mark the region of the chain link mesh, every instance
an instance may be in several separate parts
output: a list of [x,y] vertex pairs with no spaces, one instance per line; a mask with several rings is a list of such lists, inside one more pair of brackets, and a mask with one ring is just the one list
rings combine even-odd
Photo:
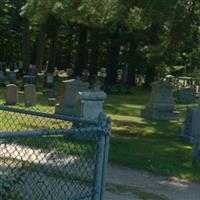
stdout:
[[[91,200],[96,192],[95,188],[97,160],[100,147],[99,146],[99,131],[92,126],[88,125],[82,126],[84,128],[75,128],[73,121],[69,121],[15,112],[1,110],[0,113],[0,200],[87,200]],[[70,133],[66,132],[70,129]]]

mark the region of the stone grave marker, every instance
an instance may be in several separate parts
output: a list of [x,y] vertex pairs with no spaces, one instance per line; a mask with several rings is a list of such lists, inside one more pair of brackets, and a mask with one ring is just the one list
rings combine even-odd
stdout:
[[51,106],[55,106],[56,104],[56,98],[48,98],[48,105]]
[[103,108],[104,102],[106,98],[106,94],[102,91],[98,91],[100,92],[78,92],[77,97],[77,114],[75,114],[79,117],[86,119],[93,120],[97,120],[99,116],[100,113],[103,112]]
[[28,84],[24,86],[25,98],[25,105],[28,107],[35,106],[36,104],[37,95],[36,93],[36,89],[35,85],[31,84]]
[[193,141],[193,160],[194,162],[198,162],[199,164],[200,160],[200,106],[199,106],[196,111],[196,115],[194,124],[195,124],[194,130],[195,128],[195,133]]
[[25,75],[23,78],[23,85],[29,84],[33,84],[36,85],[36,77],[34,76]]
[[8,77],[10,85],[11,84],[16,84],[16,75],[15,71],[10,71]]
[[182,128],[182,135],[180,137],[182,141],[187,142],[193,143],[194,141],[194,139],[196,135],[197,126],[196,122],[197,122],[196,120],[198,112],[198,108],[196,107],[191,107],[187,108],[186,114],[186,118],[184,124],[184,126]]
[[141,113],[141,116],[148,119],[163,120],[175,120],[179,119],[179,113],[174,111],[174,106],[173,93],[172,88],[173,90],[173,85],[167,81],[163,80],[159,80],[159,81],[154,82],[151,84],[152,88],[152,91],[150,101],[148,105],[146,107]]
[[45,78],[45,83],[44,87],[45,87],[43,91],[44,96],[48,97],[49,98],[53,98],[55,96],[54,87],[54,75],[51,73],[47,73],[46,80]]
[[37,77],[37,69],[35,67],[31,67],[30,69],[29,67],[28,75],[31,76]]
[[6,86],[6,104],[9,105],[16,105],[17,103],[17,86],[14,84],[10,84]]
[[184,87],[179,90],[178,98],[178,102],[184,104],[191,104],[195,102],[196,96],[196,92],[194,88],[186,87]]
[[60,99],[58,104],[56,104],[55,112],[58,114],[71,115],[73,116],[76,115],[76,97],[79,91],[80,92],[87,91],[89,87],[89,83],[85,82],[83,82],[80,80],[76,80],[72,79],[72,80],[63,81],[63,89],[61,93]]

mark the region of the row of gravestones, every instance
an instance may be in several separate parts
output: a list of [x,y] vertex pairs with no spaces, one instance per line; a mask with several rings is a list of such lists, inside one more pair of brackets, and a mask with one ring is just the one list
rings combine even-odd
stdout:
[[[176,107],[174,106],[173,93],[173,86],[170,82],[162,80],[160,80],[153,83],[152,84],[152,92],[149,104],[146,107],[141,113],[141,116],[148,119],[165,120],[178,120],[179,118],[179,113],[173,109]],[[195,161],[200,162],[200,104],[199,107],[195,108],[188,108],[187,110],[185,123],[183,127],[182,132],[181,139],[187,142],[192,142],[193,144],[193,156]],[[187,94],[190,95],[190,92]]]
[[[93,119],[91,120],[97,119],[100,113],[103,112],[103,106],[106,96],[106,94],[102,91],[90,91],[89,88],[89,83],[83,82],[80,80],[70,80],[66,81],[63,81],[63,89],[60,96],[59,103],[55,105],[56,99],[54,98],[49,98],[48,101],[49,101],[49,105],[55,106],[55,113],[58,114],[64,115],[77,116],[86,119]],[[28,106],[35,106],[36,104],[36,100],[37,96],[36,91],[36,86],[32,84],[28,84],[24,86],[25,105]],[[9,84],[6,88],[6,104],[9,105],[16,105],[17,103],[17,86],[13,84]]]
[[[24,93],[25,105],[29,107],[30,106],[35,106],[36,104],[36,97],[37,99],[36,89],[35,85],[29,84],[28,84],[24,86]],[[18,89],[16,85],[14,84],[10,84],[6,86],[6,105],[16,105],[18,100]]]
[[[10,84],[16,84],[17,77],[16,76],[16,72],[12,71],[10,71],[8,75],[8,80]],[[0,71],[0,86],[5,86],[6,81],[5,78],[5,73],[2,71]]]

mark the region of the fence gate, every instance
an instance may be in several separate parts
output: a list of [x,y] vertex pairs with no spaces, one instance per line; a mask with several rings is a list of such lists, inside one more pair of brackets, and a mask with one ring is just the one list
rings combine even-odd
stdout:
[[20,109],[3,106],[0,106],[0,200],[103,200],[105,185],[105,175],[107,166],[110,128],[110,120],[103,114],[101,114],[98,121],[92,121],[59,115]]

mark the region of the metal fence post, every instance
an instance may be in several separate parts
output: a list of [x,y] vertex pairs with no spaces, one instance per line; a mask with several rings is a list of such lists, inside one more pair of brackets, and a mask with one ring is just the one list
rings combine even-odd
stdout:
[[96,185],[97,193],[94,198],[94,200],[104,200],[104,195],[106,187],[106,176],[108,160],[109,148],[109,138],[111,131],[111,121],[109,117],[108,119],[105,113],[101,113],[99,116],[99,124],[101,128],[102,132],[102,135],[100,136],[99,147],[100,148],[98,154],[96,173]]
[[200,162],[200,125],[199,121],[200,117],[200,108],[199,106],[195,120],[195,133],[196,131],[195,135],[193,147],[193,161],[196,162]]
[[110,145],[110,141],[111,127],[111,120],[112,119],[108,118],[106,120],[106,129],[104,130],[105,132],[105,138],[104,155],[104,161],[102,169],[103,170],[102,175],[101,193],[101,195],[100,200],[104,200],[104,197],[106,189],[106,181],[108,165],[109,149]]
[[101,134],[98,140],[98,149],[96,153],[96,158],[97,156],[96,160],[95,179],[95,193],[93,197],[93,200],[102,200],[100,199],[101,197],[101,193],[102,177],[102,168],[104,161],[104,153],[105,139],[102,133],[102,136]]

